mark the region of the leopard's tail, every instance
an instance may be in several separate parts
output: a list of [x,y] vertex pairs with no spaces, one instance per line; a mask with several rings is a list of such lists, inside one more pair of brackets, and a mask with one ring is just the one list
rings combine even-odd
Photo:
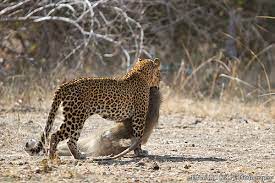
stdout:
[[58,89],[55,93],[53,101],[50,112],[48,116],[48,117],[44,131],[41,135],[40,141],[36,143],[27,142],[25,146],[25,150],[31,155],[33,155],[38,154],[41,150],[45,150],[43,151],[46,152],[46,141],[48,141],[49,134],[52,128],[55,117],[59,107],[63,99],[62,98],[62,94],[61,89]]

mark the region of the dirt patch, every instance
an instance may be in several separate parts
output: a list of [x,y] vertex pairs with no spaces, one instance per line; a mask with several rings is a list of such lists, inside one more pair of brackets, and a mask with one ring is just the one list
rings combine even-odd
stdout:
[[[159,124],[148,143],[144,148],[149,151],[150,156],[143,158],[134,158],[131,153],[127,157],[120,159],[111,161],[93,162],[89,160],[83,161],[76,161],[71,157],[61,157],[61,162],[50,164],[45,163],[45,157],[30,157],[23,150],[24,143],[31,138],[38,138],[47,117],[48,110],[36,110],[32,108],[32,110],[12,110],[0,109],[0,182],[15,182],[19,181],[38,182],[62,181],[63,182],[93,182],[97,181],[104,182],[134,182],[138,181],[153,182],[210,182],[214,181],[221,182],[238,182],[242,181],[255,182],[270,182],[274,181],[275,154],[274,149],[275,140],[274,121],[268,118],[260,120],[256,120],[252,118],[233,115],[219,119],[208,116],[204,117],[176,112],[178,113],[162,113]],[[96,116],[88,119],[85,125],[82,136],[86,136],[96,131],[97,129],[113,123]],[[62,122],[62,117],[58,115],[55,122],[55,128]]]

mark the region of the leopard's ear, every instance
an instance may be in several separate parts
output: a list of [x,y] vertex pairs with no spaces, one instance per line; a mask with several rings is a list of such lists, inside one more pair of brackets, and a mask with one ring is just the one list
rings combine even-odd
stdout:
[[157,65],[155,66],[160,66],[160,59],[159,58],[155,58],[154,61],[154,63]]

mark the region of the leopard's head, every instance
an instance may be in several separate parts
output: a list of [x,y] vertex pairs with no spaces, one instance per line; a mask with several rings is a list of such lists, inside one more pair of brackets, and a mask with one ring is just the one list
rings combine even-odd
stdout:
[[145,80],[147,81],[149,86],[152,87],[159,87],[160,79],[161,79],[160,74],[160,60],[157,58],[153,59],[155,60],[149,59],[138,59],[138,60],[135,65],[134,64],[133,70],[140,73]]

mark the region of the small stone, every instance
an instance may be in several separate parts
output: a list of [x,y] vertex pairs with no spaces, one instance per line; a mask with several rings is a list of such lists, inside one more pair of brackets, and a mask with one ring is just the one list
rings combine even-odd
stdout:
[[193,147],[195,147],[195,144],[190,145]]
[[136,162],[136,166],[145,166],[145,162],[141,161],[137,163]]
[[198,119],[197,118],[193,124],[195,125],[198,124],[202,122],[202,120]]
[[19,162],[18,165],[20,165],[20,166],[25,164],[23,162]]
[[35,173],[41,173],[41,170],[38,166],[35,170]]
[[159,165],[155,162],[154,162],[151,168],[154,170],[159,170],[160,169]]
[[240,121],[242,123],[246,123],[247,125],[248,121],[248,120],[244,118],[241,118]]
[[31,124],[35,123],[31,120],[30,120],[26,123]]
[[190,165],[185,165],[184,168],[186,169],[188,169],[192,166]]

